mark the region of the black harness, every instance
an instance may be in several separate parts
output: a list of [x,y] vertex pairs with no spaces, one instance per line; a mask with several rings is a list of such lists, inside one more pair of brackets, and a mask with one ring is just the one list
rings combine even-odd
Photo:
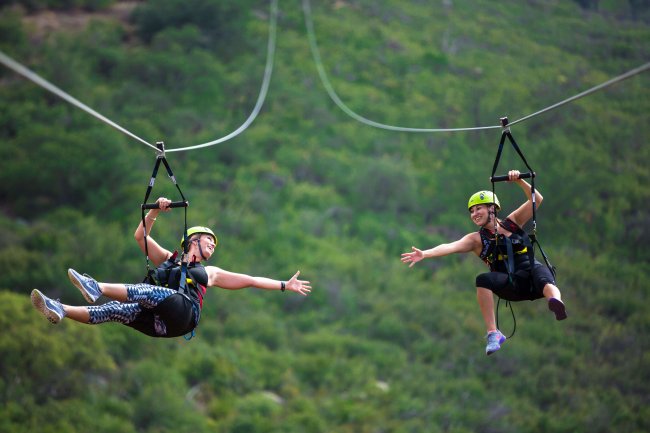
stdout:
[[194,337],[196,328],[200,320],[203,303],[203,299],[207,289],[209,278],[204,266],[199,262],[193,262],[188,265],[177,260],[178,253],[175,251],[171,257],[154,270],[149,270],[143,282],[161,287],[166,287],[177,291],[182,296],[188,300],[193,304],[196,316],[195,327],[184,337],[187,341]]
[[[479,231],[482,244],[482,249],[479,257],[489,266],[491,271],[496,272],[507,272],[511,283],[514,281],[514,276],[525,278],[529,277],[529,272],[535,262],[534,257],[532,253],[533,249],[529,236],[515,223],[507,218],[497,223],[506,230],[512,233],[509,237],[501,234],[496,235],[483,226]],[[522,266],[526,258],[522,258],[525,253],[530,264]]]
[[202,309],[203,300],[208,284],[208,275],[204,266],[199,262],[192,262],[186,266],[185,283],[183,286],[181,279],[183,275],[182,263],[177,259],[178,253],[175,251],[171,257],[154,270],[148,274],[145,278],[146,283],[162,287],[166,287],[177,291],[199,305]]

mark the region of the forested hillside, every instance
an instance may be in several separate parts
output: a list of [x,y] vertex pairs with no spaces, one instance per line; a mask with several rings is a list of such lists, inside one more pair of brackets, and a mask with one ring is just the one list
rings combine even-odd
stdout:
[[[485,330],[476,300],[474,278],[486,268],[474,255],[423,261],[410,269],[399,258],[414,245],[425,249],[476,229],[467,216],[467,199],[475,190],[492,188],[489,179],[501,129],[455,132],[403,132],[371,127],[348,116],[329,98],[311,54],[302,0],[278,2],[277,35],[270,86],[260,113],[242,134],[214,146],[166,155],[189,202],[188,224],[212,226],[220,240],[211,264],[233,271],[285,280],[298,270],[314,286],[311,296],[260,290],[209,290],[195,339],[154,340],[118,324],[87,326],[66,320],[53,327],[31,306],[29,294],[33,287],[74,306],[86,303],[65,275],[69,266],[109,282],[140,282],[146,263],[133,237],[156,155],[152,149],[8,69],[0,67],[0,303],[0,432],[377,433],[381,432],[638,433],[650,431],[650,216],[650,74],[646,72],[514,125],[510,130],[538,175],[535,182],[545,199],[537,214],[539,240],[555,264],[570,318],[557,323],[543,301],[515,303],[516,333],[495,355],[485,357]],[[379,123],[410,128],[458,128],[498,125],[500,116],[518,120],[648,62],[650,58],[650,5],[649,1],[312,0],[310,15],[324,70],[340,100],[356,114]],[[55,1],[0,1],[0,50],[83,103],[147,142],[164,141],[169,150],[225,137],[246,122],[260,94],[267,61],[271,3],[259,0]],[[152,237],[169,248],[176,248],[183,229],[182,210],[159,215]],[[499,183],[495,189],[507,213],[524,201],[519,187]],[[497,174],[526,167],[507,143]],[[178,199],[178,193],[162,170],[151,195]],[[509,335],[515,324],[502,302],[499,325]]]

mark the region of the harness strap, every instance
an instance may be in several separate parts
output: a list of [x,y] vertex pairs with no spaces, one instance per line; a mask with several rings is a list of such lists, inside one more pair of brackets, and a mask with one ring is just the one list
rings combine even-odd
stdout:
[[[497,256],[497,260],[502,261],[506,260],[508,257],[506,253],[506,255],[498,254]],[[524,248],[523,250],[517,251],[514,252],[515,255],[520,254],[527,254],[528,252],[528,248]]]
[[[147,272],[150,273],[150,261],[148,251],[148,237],[145,219],[145,209],[157,209],[159,205],[147,203],[151,192],[155,183],[156,178],[161,162],[165,166],[168,176],[176,187],[181,197],[182,201],[178,202],[171,202],[170,208],[183,207],[184,209],[183,254],[182,258],[186,255],[188,250],[187,239],[187,208],[189,204],[182,191],[176,179],[170,166],[165,157],[164,146],[164,142],[157,142],[156,145],[159,149],[153,171],[141,207],[141,216],[143,228],[146,262]],[[183,290],[187,290],[185,280],[183,277],[180,284]],[[184,276],[187,272],[187,265],[185,262]]]
[[[509,336],[505,337],[508,339],[512,338],[515,334],[517,325],[514,310],[511,301],[505,300],[507,309],[509,307],[512,315],[513,323],[513,328],[512,332]],[[496,325],[497,329],[500,329],[499,324],[499,307],[501,299],[499,296],[498,298],[496,310]]]
[[552,274],[555,279],[556,277],[556,267],[552,264],[547,256],[544,251],[541,245],[534,234],[531,237],[533,244],[537,245],[542,256],[548,269],[549,269]]
[[181,263],[181,272],[178,291],[183,294],[186,295],[189,293],[189,289],[187,285],[187,264],[184,260]]
[[510,132],[510,130],[507,126],[507,118],[501,119],[504,124],[504,130],[502,133],[499,144],[496,157],[494,162],[491,175],[492,183],[492,192],[494,196],[495,183],[494,178],[501,156],[506,136],[513,147],[531,173],[531,191],[532,211],[533,233],[536,233],[536,211],[535,188],[535,180],[534,171],[528,163],[522,152]]
[[154,185],[160,164],[161,158],[157,157],[151,177],[145,195],[141,208],[141,216],[143,229],[145,249],[146,263],[147,271],[149,274],[150,268],[150,262],[148,252],[148,244],[147,239],[148,237],[146,224],[145,219],[145,205],[147,202],[149,196]]
[[509,280],[511,284],[514,284],[513,275],[515,271],[514,257],[514,253],[512,244],[512,240],[508,237],[504,236],[505,240],[507,256],[506,266],[507,268]]
[[[501,156],[503,148],[503,146],[505,142],[506,135],[505,131],[504,131],[501,136],[495,160],[493,164],[492,173],[492,178],[496,172]],[[494,193],[494,183],[496,182],[492,182],[493,190]]]

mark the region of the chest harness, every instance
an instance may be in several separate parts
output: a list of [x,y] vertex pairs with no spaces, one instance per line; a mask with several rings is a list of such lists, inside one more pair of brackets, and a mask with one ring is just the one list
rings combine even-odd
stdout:
[[508,272],[510,283],[513,283],[513,276],[526,277],[534,262],[534,258],[532,254],[533,248],[528,235],[515,223],[507,218],[502,221],[498,221],[498,225],[511,233],[510,237],[502,234],[496,235],[483,226],[478,232],[481,238],[482,246],[481,252],[479,256],[489,267],[492,272]]
[[145,282],[162,287],[166,287],[177,291],[188,298],[199,306],[199,312],[203,305],[203,301],[208,285],[208,274],[204,267],[200,262],[194,261],[187,265],[183,290],[181,290],[182,263],[178,258],[178,253],[176,250],[172,256],[158,267],[150,272],[145,278]]

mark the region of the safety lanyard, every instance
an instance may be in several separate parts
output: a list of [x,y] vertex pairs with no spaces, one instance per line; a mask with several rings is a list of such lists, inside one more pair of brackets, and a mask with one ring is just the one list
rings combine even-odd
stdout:
[[527,178],[531,179],[532,222],[533,226],[532,232],[528,236],[524,236],[524,243],[529,249],[529,256],[531,263],[531,270],[534,265],[534,247],[537,246],[547,266],[555,278],[556,272],[555,267],[551,264],[549,260],[537,238],[536,210],[535,179],[536,175],[535,172],[528,163],[522,152],[513,137],[508,126],[508,119],[505,117],[500,119],[503,129],[496,157],[493,166],[491,178],[493,195],[494,193],[495,182],[509,181],[508,175],[494,176],[499,163],[506,136],[515,150],[523,161],[529,172],[520,174],[519,178],[523,179]]
[[159,209],[159,203],[146,203],[155,183],[155,181],[161,162],[165,165],[168,176],[176,187],[181,197],[182,201],[172,202],[168,207],[173,208],[184,207],[183,253],[181,260],[181,279],[179,283],[179,289],[182,293],[186,291],[186,286],[187,264],[185,258],[188,250],[187,239],[187,208],[189,204],[182,192],[171,169],[171,168],[165,157],[164,142],[157,142],[155,146],[159,149],[154,167],[145,195],[141,208],[141,215],[143,228],[145,249],[147,271],[148,275],[151,272],[148,251],[147,232],[145,218],[145,210],[152,209]]
[[[532,221],[533,227],[532,234],[527,234],[524,232],[522,237],[525,246],[527,247],[530,264],[531,277],[535,266],[534,249],[534,245],[536,242],[549,269],[555,275],[554,269],[551,265],[536,239],[536,207],[535,184],[535,173],[527,161],[512,135],[508,126],[508,119],[505,117],[500,119],[503,130],[501,136],[490,179],[492,184],[492,192],[495,197],[495,182],[509,181],[509,175],[503,175],[495,176],[506,139],[507,138],[529,171],[526,173],[520,173],[519,179],[531,178]],[[506,239],[506,245],[508,258],[507,267],[510,283],[514,284],[513,276],[514,270],[512,244],[510,240]],[[506,307],[510,307],[513,319],[514,327],[511,335],[506,338],[511,338],[516,333],[516,321],[511,301],[506,300]],[[494,219],[495,221],[495,239],[497,252],[498,251],[497,218],[495,213]],[[496,316],[496,323],[498,328],[499,318],[499,312],[500,296],[497,303]]]
[[508,126],[508,118],[500,118],[501,122],[504,129],[502,133],[496,157],[493,165],[491,177],[492,189],[494,195],[495,182],[509,181],[508,175],[495,176],[495,175],[501,156],[506,137],[507,137],[513,147],[522,160],[530,172],[520,174],[519,179],[531,178],[531,184],[532,215],[533,229],[533,235],[536,231],[536,211],[535,188],[535,172],[530,166],[513,137]]

